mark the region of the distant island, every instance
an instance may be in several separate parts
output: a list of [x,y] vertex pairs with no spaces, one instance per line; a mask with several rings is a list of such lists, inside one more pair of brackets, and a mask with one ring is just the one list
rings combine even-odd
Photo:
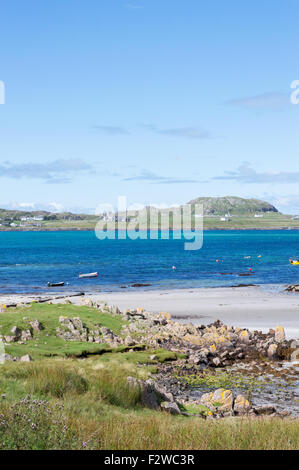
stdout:
[[272,205],[264,201],[256,199],[246,199],[234,196],[228,196],[226,197],[199,197],[195,199],[190,201],[189,204],[203,204],[204,216],[215,215],[248,215],[258,213],[278,213],[278,210]]
[[[204,230],[273,229],[299,229],[299,216],[286,215],[281,213],[270,203],[256,199],[249,199],[232,196],[224,197],[198,197],[188,202],[193,208],[195,204],[203,204],[203,226]],[[145,208],[139,211],[116,212],[104,213],[98,215],[82,214],[75,214],[70,212],[58,213],[43,211],[25,211],[0,209],[0,231],[46,231],[69,230],[94,230],[96,223],[101,220],[110,229],[116,228],[120,230],[131,227],[136,220],[146,220],[149,207]],[[164,215],[170,214],[171,227],[175,229],[180,228],[179,221],[182,206],[165,209],[150,208],[155,212]],[[159,222],[156,226],[150,226],[154,229],[160,228]]]

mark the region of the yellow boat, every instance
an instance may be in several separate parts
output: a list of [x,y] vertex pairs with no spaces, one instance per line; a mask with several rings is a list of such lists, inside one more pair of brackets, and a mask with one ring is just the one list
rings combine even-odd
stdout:
[[299,260],[290,260],[290,264],[293,265],[299,265]]

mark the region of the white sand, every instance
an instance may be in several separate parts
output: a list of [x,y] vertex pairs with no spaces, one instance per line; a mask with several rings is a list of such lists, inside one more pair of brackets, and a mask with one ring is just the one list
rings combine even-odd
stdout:
[[288,338],[299,338],[299,294],[281,293],[268,292],[259,287],[231,288],[208,288],[155,291],[140,291],[136,290],[127,292],[104,293],[90,297],[102,299],[111,305],[118,305],[121,309],[142,307],[153,312],[167,311],[175,318],[182,322],[187,321],[197,324],[206,324],[210,323],[218,318],[226,324],[231,325],[266,331],[280,324],[284,326]]
[[[226,324],[265,331],[279,324],[284,326],[288,338],[299,338],[299,294],[269,292],[259,287],[248,287],[236,288],[230,287],[228,288],[211,288],[151,291],[143,291],[136,289],[128,291],[109,293],[101,293],[92,295],[86,294],[87,297],[106,301],[110,305],[118,305],[120,309],[143,307],[150,311],[156,312],[167,311],[177,320],[183,322],[191,322],[195,324],[206,324],[210,323],[218,318]],[[33,296],[9,295],[0,297],[0,304],[14,302],[18,303],[27,300],[34,300]],[[81,304],[81,297],[73,297],[72,302]]]

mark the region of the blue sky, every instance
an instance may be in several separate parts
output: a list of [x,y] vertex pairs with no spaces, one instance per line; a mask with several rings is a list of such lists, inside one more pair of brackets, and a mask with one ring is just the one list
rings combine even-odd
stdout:
[[126,195],[129,203],[173,204],[186,202],[198,196],[217,196],[232,195],[262,198],[274,203],[284,212],[299,213],[299,170],[298,145],[299,105],[290,104],[291,82],[299,79],[299,35],[298,24],[299,2],[295,0],[223,1],[179,0],[11,0],[1,4],[0,53],[0,78],[5,84],[5,104],[0,106],[0,206],[7,207],[92,210],[100,203],[116,204],[118,195]]

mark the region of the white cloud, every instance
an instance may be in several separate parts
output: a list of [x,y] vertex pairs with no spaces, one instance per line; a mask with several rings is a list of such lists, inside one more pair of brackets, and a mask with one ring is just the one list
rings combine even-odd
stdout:
[[246,108],[251,109],[263,109],[280,110],[290,105],[290,101],[289,94],[285,93],[277,92],[268,92],[253,96],[249,96],[236,99],[232,99],[225,102],[225,104]]
[[250,162],[244,162],[234,171],[226,171],[224,175],[211,178],[214,180],[226,180],[237,181],[242,183],[251,184],[275,183],[286,184],[295,183],[299,183],[299,172],[291,171],[292,172],[279,171],[275,172],[271,171],[265,172],[258,172],[250,166]]
[[58,159],[53,161],[42,163],[29,162],[25,163],[19,163],[5,162],[0,165],[0,177],[4,177],[16,179],[20,179],[24,178],[31,179],[40,179],[44,180],[48,183],[67,183],[71,181],[70,177],[76,173],[80,173],[92,170],[92,167],[81,159]]
[[60,203],[56,202],[52,202],[50,203],[49,204],[50,208],[54,208],[51,210],[54,212],[62,212],[64,210],[64,206]]

